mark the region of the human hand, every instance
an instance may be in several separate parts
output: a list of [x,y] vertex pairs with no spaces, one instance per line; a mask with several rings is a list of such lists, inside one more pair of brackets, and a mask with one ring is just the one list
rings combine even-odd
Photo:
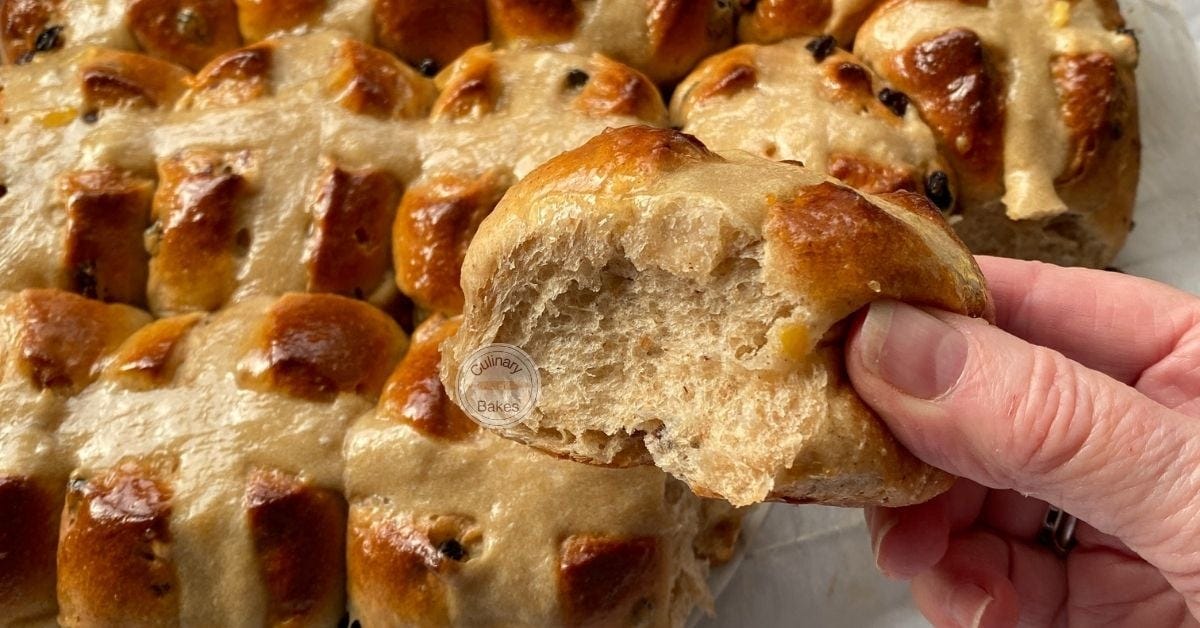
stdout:
[[[961,478],[949,492],[926,504],[896,509],[870,508],[866,514],[879,569],[891,577],[911,580],[914,599],[924,615],[937,626],[1065,626],[1070,625],[1197,626],[1200,615],[1200,299],[1147,280],[1116,274],[981,257],[997,306],[997,326],[944,312],[930,312],[894,302],[875,303],[853,333],[847,349],[847,367],[855,388],[916,456]],[[1079,517],[1076,546],[1064,559],[1035,541],[1049,502]]]

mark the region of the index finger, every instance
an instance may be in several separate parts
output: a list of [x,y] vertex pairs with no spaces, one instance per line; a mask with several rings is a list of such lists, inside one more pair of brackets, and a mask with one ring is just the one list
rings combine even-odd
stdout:
[[977,260],[986,277],[995,302],[997,326],[1029,342],[1053,349],[1076,361],[1130,385],[1135,384],[1142,373],[1171,354],[1190,330],[1200,326],[1200,298],[1150,280],[1104,271],[1061,267],[1035,262],[980,256]]

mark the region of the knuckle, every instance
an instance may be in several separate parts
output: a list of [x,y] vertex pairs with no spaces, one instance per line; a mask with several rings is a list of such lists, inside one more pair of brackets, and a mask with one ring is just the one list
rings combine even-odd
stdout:
[[1009,416],[1006,451],[1012,458],[1018,484],[1021,478],[1043,478],[1060,473],[1084,451],[1094,425],[1093,417],[1099,405],[1107,403],[1099,391],[1088,391],[1085,383],[1079,376],[1078,367],[1059,353],[1044,348],[1035,348],[1028,367],[1028,388],[1014,391]]

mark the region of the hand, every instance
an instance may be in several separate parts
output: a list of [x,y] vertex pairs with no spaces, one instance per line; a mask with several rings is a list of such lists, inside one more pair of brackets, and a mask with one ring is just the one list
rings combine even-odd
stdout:
[[[898,509],[874,508],[866,513],[879,568],[890,577],[911,580],[915,602],[928,619],[938,626],[1197,626],[1200,615],[1200,299],[1147,280],[1110,273],[991,258],[979,258],[997,304],[997,327],[965,317],[889,302],[875,303],[856,328],[847,347],[847,367],[855,388],[916,456],[961,478],[950,492],[926,504]],[[1080,518],[1076,548],[1063,559],[1035,540],[1049,502]]]

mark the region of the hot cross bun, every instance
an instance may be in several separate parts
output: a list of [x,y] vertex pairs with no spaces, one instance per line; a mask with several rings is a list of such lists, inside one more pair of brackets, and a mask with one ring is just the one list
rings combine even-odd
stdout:
[[365,303],[333,295],[291,294],[279,298],[255,297],[212,315],[188,314],[158,320],[134,332],[110,356],[96,382],[66,402],[58,437],[75,458],[67,489],[58,554],[59,622],[68,626],[143,624],[334,626],[344,610],[344,538],[346,507],[342,495],[342,436],[352,420],[369,409],[406,345],[406,336],[390,318]]
[[456,382],[465,359],[479,348],[497,342],[522,348],[538,368],[541,394],[531,412],[496,430],[505,436],[563,456],[604,465],[655,464],[688,483],[695,492],[744,505],[769,499],[853,506],[918,504],[950,487],[950,477],[922,463],[903,448],[849,386],[842,366],[847,317],[873,300],[889,298],[925,304],[981,318],[991,315],[990,299],[977,264],[934,207],[921,196],[906,192],[866,196],[812,171],[740,153],[715,154],[687,134],[641,126],[613,129],[544,164],[513,188],[480,227],[463,265],[464,313],[460,331],[444,345],[443,382]]
[[147,243],[150,251],[148,295],[151,308],[158,312],[213,310],[251,295],[301,291],[328,292],[385,303],[395,291],[390,275],[389,230],[405,181],[418,171],[417,129],[436,95],[432,82],[384,51],[337,34],[319,33],[267,41],[219,56],[197,74],[178,111],[158,129],[155,150],[159,183],[153,200],[153,221]]
[[88,386],[126,338],[151,320],[144,312],[122,305],[108,305],[56,290],[29,290],[0,294],[0,400],[6,409],[0,421],[0,617],[5,625],[51,621],[56,611],[55,561],[59,522],[67,480],[73,464],[71,448],[60,442],[56,431],[66,411],[67,400]]
[[879,8],[861,29],[854,51],[910,98],[933,129],[959,180],[963,216],[954,226],[975,252],[1041,259],[1067,265],[1104,266],[1118,253],[1129,230],[1139,171],[1140,144],[1134,74],[1138,53],[1136,40],[1125,28],[1115,0],[1047,0],[981,3],[962,0],[891,0]]
[[880,0],[740,0],[741,13],[738,22],[738,37],[742,42],[772,43],[795,37],[830,36],[846,47],[853,41],[856,31]]
[[0,266],[0,289],[18,290],[29,287],[61,288],[107,301],[144,305],[146,296],[147,256],[142,237],[148,225],[155,182],[151,132],[168,114],[187,87],[189,72],[177,66],[137,53],[95,48],[80,48],[4,71],[2,81],[4,98],[0,102],[0,191],[0,241],[4,252]]
[[607,127],[639,122],[662,125],[666,122],[666,109],[656,88],[647,76],[601,55],[584,56],[548,51],[499,51],[487,46],[473,49],[436,77],[441,92],[421,133],[422,173],[406,190],[394,223],[393,244],[396,280],[401,290],[423,309],[456,315],[463,307],[458,277],[464,253],[480,221],[489,213],[507,189],[538,164],[563,151],[576,146]]
[[[1124,242],[1138,174],[1136,42],[1109,0],[0,0],[0,397],[11,410],[0,422],[0,625],[333,625],[348,607],[369,628],[376,624],[680,625],[693,605],[706,605],[705,569],[731,555],[738,519],[728,505],[686,491],[730,500],[899,505],[923,500],[946,488],[949,478],[908,455],[848,388],[838,360],[846,316],[874,298],[900,298],[986,318],[989,304],[977,269],[934,205],[976,251],[1102,266]],[[491,339],[523,345],[546,370],[543,406],[504,435],[562,456],[620,466],[656,463],[685,481],[651,468],[597,469],[544,455],[481,429],[462,414],[436,374],[451,375],[466,351]],[[685,406],[696,416],[750,416],[745,425],[677,416]],[[401,362],[411,321],[427,319]]]
[[804,166],[833,175],[861,191],[875,194],[902,191],[924,194],[947,213],[954,208],[954,185],[932,133],[903,94],[889,88],[854,56],[836,48],[829,38],[794,39],[767,46],[743,45],[706,59],[675,91],[671,109],[673,123],[716,150],[739,149],[772,159],[797,161]]
[[0,0],[0,60],[13,64],[27,63],[40,55],[62,49],[89,45],[139,51],[196,71],[217,56],[240,46],[274,36],[321,30],[338,30],[368,42],[373,41],[372,21],[387,22],[395,11],[390,0],[131,0],[100,2],[92,0]]
[[[0,237],[11,240],[0,287],[44,286],[65,288],[106,300],[147,306],[158,314],[213,310],[254,295],[301,291],[336,293],[387,305],[397,299],[397,286],[428,310],[455,313],[461,306],[456,271],[475,225],[513,182],[544,160],[610,126],[638,122],[666,124],[666,111],[656,87],[642,74],[611,59],[540,50],[499,51],[485,45],[470,51],[432,80],[382,50],[333,32],[275,38],[219,55],[196,74],[140,54],[90,48],[68,51],[7,71],[3,152],[11,156],[0,168],[6,191],[0,201],[0,221],[14,224]],[[40,90],[48,74],[61,80],[60,90]],[[17,176],[36,167],[50,176]],[[46,214],[42,224],[30,224],[27,215]],[[43,224],[65,224],[65,229],[43,229]]]
[[734,36],[735,8],[730,0],[487,0],[494,40],[502,46],[554,46],[577,53],[601,52],[641,70],[655,82],[672,83],[682,77],[703,57],[729,46]]
[[453,404],[438,380],[439,345],[458,330],[459,321],[434,314],[415,331],[411,349],[390,378],[377,410],[356,422],[347,440],[347,488],[350,505],[348,565],[351,616],[366,626],[401,625],[680,626],[695,604],[710,605],[703,580],[710,561],[727,557],[737,533],[737,513],[728,506],[705,502],[688,492],[685,486],[652,468],[602,469],[560,460],[502,438],[478,426]]

